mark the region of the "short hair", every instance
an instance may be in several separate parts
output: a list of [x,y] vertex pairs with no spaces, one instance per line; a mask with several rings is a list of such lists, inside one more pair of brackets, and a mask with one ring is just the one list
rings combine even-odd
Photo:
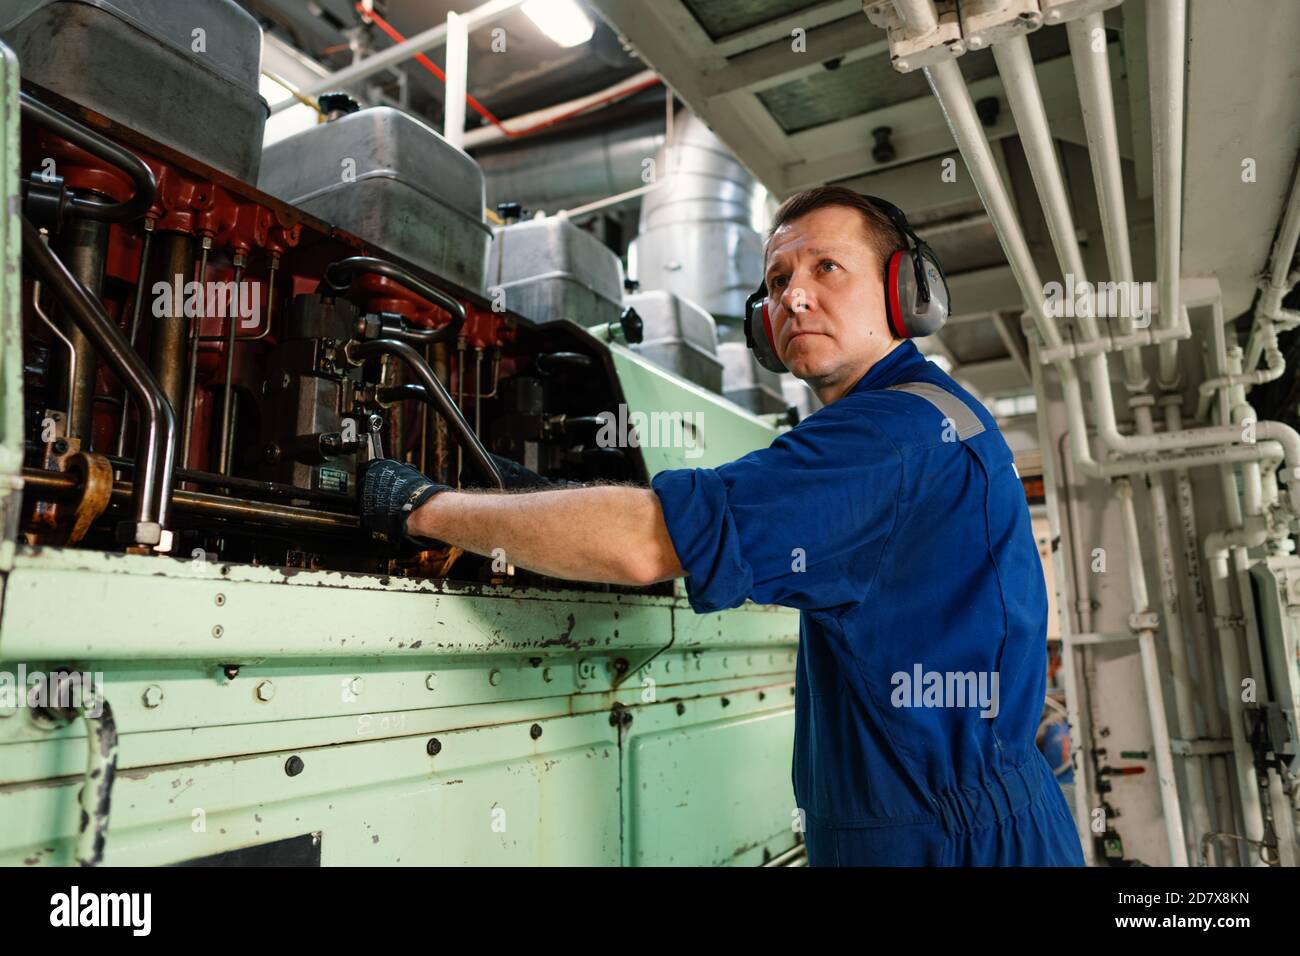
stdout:
[[901,231],[886,214],[863,194],[843,186],[829,185],[806,189],[787,198],[777,210],[764,243],[764,268],[768,246],[775,232],[783,225],[821,208],[832,206],[841,206],[857,210],[866,222],[865,237],[878,258],[882,276],[890,255],[896,250],[907,248],[907,242]]

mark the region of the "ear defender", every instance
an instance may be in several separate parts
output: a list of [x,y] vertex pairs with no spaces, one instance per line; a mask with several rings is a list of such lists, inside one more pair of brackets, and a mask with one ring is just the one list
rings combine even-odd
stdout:
[[[900,338],[915,338],[935,334],[943,327],[950,313],[950,298],[945,276],[937,255],[914,233],[902,211],[891,203],[878,197],[864,196],[868,201],[888,217],[907,241],[907,245],[891,253],[884,269],[886,315],[891,332]],[[788,371],[778,354],[767,304],[767,290],[765,282],[747,299],[744,320],[746,342],[764,368],[778,373]]]
[[777,353],[774,334],[767,305],[767,290],[765,282],[760,284],[758,290],[749,296],[746,303],[744,325],[746,342],[761,366],[770,371],[781,373],[787,372],[787,368]]

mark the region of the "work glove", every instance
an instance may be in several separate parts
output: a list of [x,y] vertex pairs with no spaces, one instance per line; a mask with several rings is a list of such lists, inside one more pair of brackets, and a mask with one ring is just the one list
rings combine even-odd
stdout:
[[506,489],[512,490],[520,488],[550,488],[573,487],[575,483],[564,480],[549,479],[510,459],[488,452],[489,456],[496,466],[501,475]]
[[360,499],[362,528],[374,538],[392,544],[405,543],[424,548],[426,543],[407,534],[406,525],[411,512],[442,491],[452,490],[449,486],[435,482],[411,466],[393,459],[378,459],[367,463],[362,478]]

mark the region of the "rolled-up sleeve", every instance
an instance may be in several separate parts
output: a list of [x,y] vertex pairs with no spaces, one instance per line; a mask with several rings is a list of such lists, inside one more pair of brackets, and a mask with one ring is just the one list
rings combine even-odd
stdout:
[[684,571],[688,598],[693,611],[706,613],[738,606],[746,600],[813,611],[857,602],[865,594],[897,514],[903,467],[896,447],[861,415],[836,414],[830,405],[766,447],[715,469],[676,469],[658,473],[651,483],[661,502],[667,528]]

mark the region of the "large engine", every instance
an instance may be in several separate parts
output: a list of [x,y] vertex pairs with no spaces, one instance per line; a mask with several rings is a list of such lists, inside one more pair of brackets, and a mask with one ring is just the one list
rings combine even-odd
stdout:
[[[337,110],[336,118],[279,143],[261,158],[260,191],[240,178],[256,176],[262,123],[236,122],[214,139],[211,115],[141,125],[127,89],[104,83],[86,103],[83,74],[39,67],[63,53],[31,40],[72,7],[82,31],[54,31],[55,44],[135,50],[140,76],[165,72],[178,82],[211,81],[210,63],[182,71],[167,24],[145,26],[132,3],[38,3],[6,29],[21,49],[43,50],[23,97],[24,337],[27,490],[22,529],[28,542],[131,549],[281,566],[491,579],[488,562],[444,550],[397,557],[362,540],[355,515],[356,477],[366,461],[379,456],[401,458],[451,485],[500,485],[489,449],[554,478],[647,480],[638,448],[598,446],[599,412],[622,402],[607,349],[576,322],[527,319],[484,295],[491,232],[484,220],[483,174],[472,160],[418,121],[393,109]],[[254,24],[232,4],[209,4],[216,31],[231,39]],[[213,112],[204,88],[168,94]],[[237,101],[256,94],[256,70],[241,76],[230,66],[242,84]]]

